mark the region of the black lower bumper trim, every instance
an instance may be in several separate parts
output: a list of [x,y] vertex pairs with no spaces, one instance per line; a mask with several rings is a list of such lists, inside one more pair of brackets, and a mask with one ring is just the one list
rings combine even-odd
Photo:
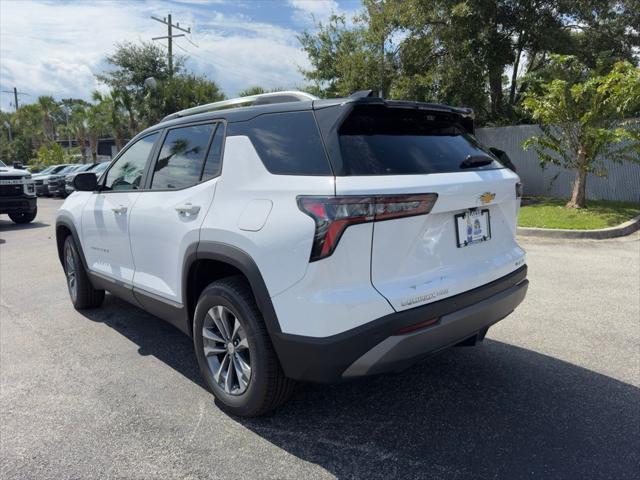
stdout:
[[37,198],[25,196],[5,197],[0,197],[0,214],[19,213],[32,213],[36,209],[37,203]]
[[[479,332],[508,315],[523,299],[528,284],[526,280],[527,270],[526,264],[510,274],[485,285],[458,295],[433,303],[388,315],[351,330],[329,337],[318,338],[278,333],[271,334],[273,343],[286,375],[294,379],[326,383],[340,381],[346,377],[380,373],[403,368],[425,356],[452,345]],[[409,335],[397,336],[400,340],[411,337],[408,349],[401,355],[397,354],[399,350],[383,343],[401,329],[437,317],[442,318],[438,325]],[[378,346],[378,361],[372,363],[371,356],[362,361],[363,356]],[[358,360],[361,360],[358,367],[352,367]]]

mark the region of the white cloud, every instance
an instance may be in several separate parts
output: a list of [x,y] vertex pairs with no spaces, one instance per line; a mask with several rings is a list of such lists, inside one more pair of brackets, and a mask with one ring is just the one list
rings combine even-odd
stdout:
[[345,0],[341,3],[335,0],[288,0],[289,5],[294,9],[292,18],[297,23],[306,28],[312,28],[316,22],[326,23],[326,22],[332,14],[345,16],[348,25],[352,24],[353,16],[357,14],[361,8],[360,0]]
[[[177,40],[174,53],[184,53],[180,48],[188,50],[192,54],[187,64],[189,68],[216,81],[230,96],[251,85],[259,84],[268,87],[293,87],[303,82],[297,66],[307,66],[308,59],[297,43],[296,31],[268,23],[255,23],[248,16],[223,14],[215,11],[215,3],[187,0],[171,4],[159,0],[150,2],[51,3],[42,1],[0,2],[0,84],[3,90],[11,89],[16,86],[22,91],[30,93],[32,97],[22,97],[23,102],[34,101],[38,95],[52,95],[57,99],[71,96],[89,98],[91,91],[99,87],[94,75],[104,68],[104,58],[113,51],[116,42],[146,40],[164,34],[162,25],[149,19],[150,15],[164,16],[165,12],[172,11],[174,18],[180,20],[181,25],[191,25],[194,33],[190,38],[199,48],[182,38]],[[13,96],[2,93],[1,103],[2,109],[8,109]],[[206,9],[197,6],[201,3],[206,3]]]
[[340,13],[340,8],[338,2],[335,0],[289,0],[289,4],[297,10],[296,14],[305,17],[308,21],[311,16],[316,17],[316,20],[323,20],[329,17],[333,13]]

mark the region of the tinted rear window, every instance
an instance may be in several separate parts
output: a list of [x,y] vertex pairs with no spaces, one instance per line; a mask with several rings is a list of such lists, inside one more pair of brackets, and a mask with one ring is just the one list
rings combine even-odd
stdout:
[[228,136],[245,135],[249,137],[253,145],[268,171],[273,174],[296,175],[333,175],[325,154],[317,127],[311,111],[303,111],[261,115],[249,121],[228,124]]
[[366,106],[368,107],[356,107],[340,128],[339,137],[343,166],[345,175],[395,175],[439,173],[461,171],[461,164],[469,157],[489,157],[494,160],[486,165],[463,168],[467,170],[502,168],[490,152],[483,147],[457,123],[452,115],[413,110]]

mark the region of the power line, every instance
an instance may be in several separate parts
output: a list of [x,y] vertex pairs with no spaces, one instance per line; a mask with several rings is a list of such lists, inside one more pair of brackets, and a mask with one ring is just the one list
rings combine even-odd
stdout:
[[6,90],[2,90],[2,93],[9,93],[14,95],[14,102],[15,110],[17,111],[19,107],[18,96],[19,95],[25,95],[29,96],[29,94],[24,92],[18,92],[16,87],[14,87],[12,91]]
[[168,58],[169,76],[172,76],[173,72],[173,60],[172,47],[173,39],[179,37],[185,37],[185,34],[173,34],[172,29],[174,28],[181,31],[186,33],[191,34],[191,29],[189,26],[187,29],[180,27],[179,22],[174,25],[172,22],[172,15],[168,13],[168,17],[161,19],[151,15],[151,19],[168,26],[167,27],[167,35],[165,36],[155,37],[151,39],[155,41],[167,38],[168,44]]

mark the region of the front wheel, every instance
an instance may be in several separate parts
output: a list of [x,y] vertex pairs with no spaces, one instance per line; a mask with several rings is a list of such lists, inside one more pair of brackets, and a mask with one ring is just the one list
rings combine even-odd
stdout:
[[12,221],[18,224],[24,224],[29,223],[34,220],[37,214],[37,207],[32,212],[10,213],[9,216]]
[[95,289],[91,283],[80,257],[73,238],[70,234],[64,242],[63,251],[63,265],[70,297],[75,308],[79,310],[89,308],[94,308],[100,306],[103,302],[105,295],[105,290]]
[[285,377],[272,345],[263,320],[250,288],[243,277],[229,277],[212,283],[202,293],[197,304],[194,319],[193,334],[195,351],[201,372],[208,386],[223,408],[232,414],[249,417],[261,415],[283,404],[293,391],[294,381]]

